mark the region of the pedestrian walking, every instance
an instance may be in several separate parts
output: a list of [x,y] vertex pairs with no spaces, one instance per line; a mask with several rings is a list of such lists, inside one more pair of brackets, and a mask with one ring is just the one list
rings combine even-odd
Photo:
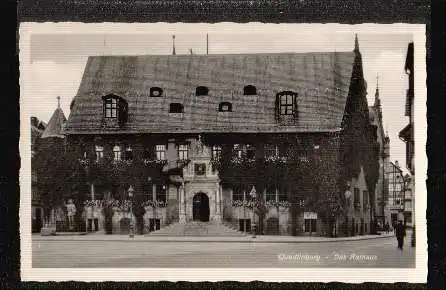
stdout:
[[86,216],[87,222],[87,230],[88,232],[92,232],[94,230],[92,229],[93,223],[93,205],[91,204],[87,204],[85,207]]
[[396,226],[395,229],[395,233],[398,243],[398,248],[401,250],[403,250],[404,240],[405,235],[406,237],[406,232],[405,227],[402,222],[401,219]]
[[390,226],[388,222],[386,222],[385,226],[384,226],[386,234],[387,232],[388,234],[390,230]]
[[76,207],[72,199],[69,199],[67,203],[65,205],[67,209],[68,225],[70,231],[73,231],[74,229],[74,219],[76,212]]

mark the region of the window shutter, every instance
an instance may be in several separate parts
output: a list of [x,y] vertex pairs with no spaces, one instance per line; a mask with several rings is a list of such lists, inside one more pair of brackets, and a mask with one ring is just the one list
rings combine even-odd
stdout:
[[122,125],[126,123],[128,119],[128,105],[126,101],[120,98],[118,103],[119,117],[118,115],[120,125]]
[[298,113],[297,98],[297,94],[294,94],[293,97],[293,114],[294,118],[297,118],[298,117]]
[[280,95],[278,94],[277,96],[276,94],[275,110],[276,120],[279,121],[280,121]]

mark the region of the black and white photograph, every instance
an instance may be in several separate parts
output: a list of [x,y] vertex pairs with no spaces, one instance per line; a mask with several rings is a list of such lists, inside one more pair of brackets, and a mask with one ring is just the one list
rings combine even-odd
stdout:
[[222,23],[212,24],[128,24],[24,23],[20,28],[21,142],[21,238],[23,279],[44,280],[64,279],[77,280],[99,279],[140,280],[234,280],[377,281],[424,282],[427,270],[425,178],[426,172],[426,111],[425,26],[404,24],[382,25]]

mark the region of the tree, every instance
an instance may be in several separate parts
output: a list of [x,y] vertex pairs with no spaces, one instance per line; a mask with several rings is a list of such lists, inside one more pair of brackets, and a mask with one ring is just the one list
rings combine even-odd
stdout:
[[64,140],[59,138],[47,138],[40,140],[40,146],[36,154],[32,160],[32,167],[36,168],[37,180],[37,186],[44,208],[45,216],[49,217],[49,210],[53,207],[60,204],[68,199],[73,197],[73,193],[76,192],[81,195],[75,198],[79,200],[88,190],[85,172],[78,160],[77,156],[67,151],[65,145]]

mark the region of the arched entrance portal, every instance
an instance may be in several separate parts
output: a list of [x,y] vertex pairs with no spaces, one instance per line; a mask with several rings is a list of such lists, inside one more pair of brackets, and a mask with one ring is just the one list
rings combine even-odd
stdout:
[[209,205],[209,200],[208,196],[204,193],[201,192],[196,194],[195,195],[193,199],[193,220],[203,221],[205,222],[209,221],[209,216],[210,212]]

